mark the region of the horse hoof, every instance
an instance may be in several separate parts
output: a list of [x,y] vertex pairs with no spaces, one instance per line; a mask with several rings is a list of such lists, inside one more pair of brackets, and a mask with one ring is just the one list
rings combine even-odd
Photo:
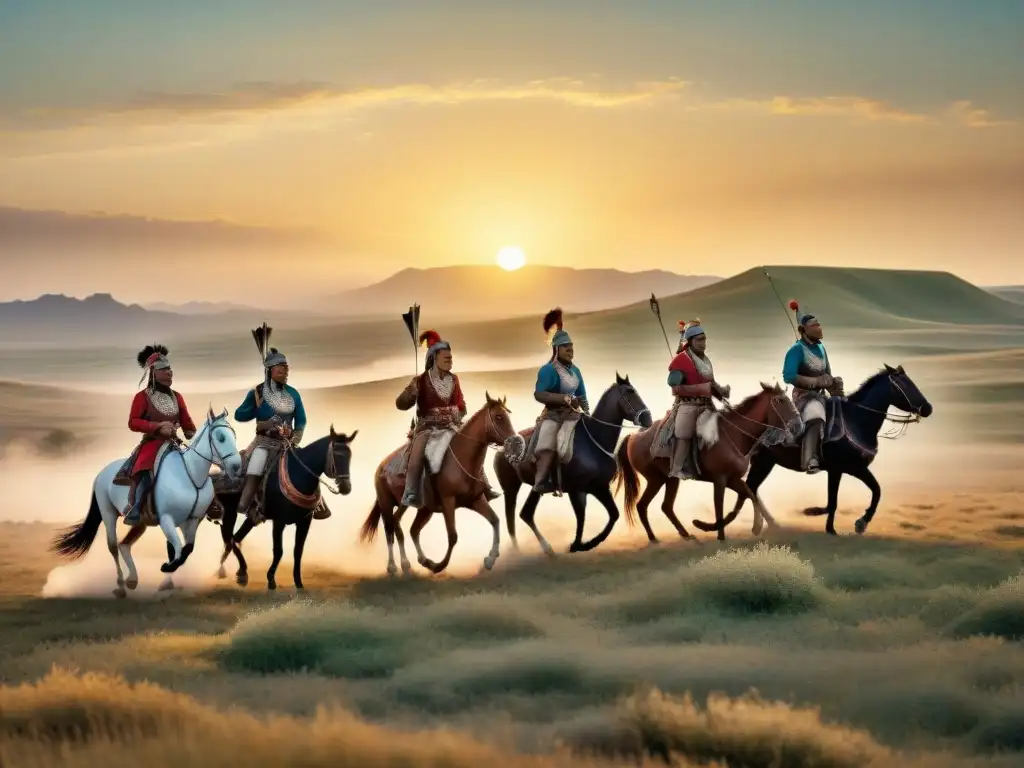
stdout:
[[125,582],[125,586],[130,590],[135,590],[139,583],[137,578],[130,578]]
[[248,583],[248,576],[247,572],[237,572],[236,575],[236,584],[241,587],[246,587]]
[[272,581],[268,581],[268,585],[267,588],[272,591],[277,589],[277,586],[276,581],[270,580]]
[[828,527],[825,529],[825,533],[832,536],[836,536],[838,535],[834,527]]
[[[647,546],[649,548],[656,548],[660,546],[661,542],[655,538],[653,539],[649,539]],[[680,535],[684,538],[687,536]]]
[[160,568],[162,573],[171,573],[175,571],[177,566],[172,562],[162,563]]
[[828,514],[828,510],[824,508],[820,507],[808,507],[803,510],[802,513],[805,516],[820,516]]
[[582,544],[578,542],[574,542],[569,546],[568,551],[570,553],[577,553],[583,551]]
[[494,566],[497,558],[491,558],[489,557],[484,559],[483,566],[485,570],[490,571]]
[[697,519],[693,519],[692,522],[693,526],[700,530],[704,532],[713,532],[717,530],[717,526],[712,523],[708,523]]
[[304,585],[301,583],[296,583],[294,588],[298,591],[304,591]]
[[867,527],[867,523],[862,519],[864,518],[860,518],[855,521],[855,532],[859,535],[863,535],[866,531]]
[[392,563],[387,566],[386,571],[389,576],[395,576],[398,572],[397,566]]
[[226,578],[226,570],[224,566],[222,565],[218,570],[217,574],[217,578],[222,579]]
[[407,561],[402,561],[401,567],[403,575],[410,575],[412,572],[412,567],[411,563]]
[[127,597],[127,593],[124,588],[119,586],[112,590],[112,594],[119,599],[123,599]]

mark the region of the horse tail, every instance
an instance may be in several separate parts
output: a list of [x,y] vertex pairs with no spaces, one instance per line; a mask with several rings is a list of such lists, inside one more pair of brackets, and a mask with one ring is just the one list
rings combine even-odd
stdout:
[[53,540],[50,550],[60,556],[70,559],[78,559],[84,556],[90,549],[102,522],[102,515],[95,489],[92,494],[90,507],[87,515],[78,525],[67,528]]
[[360,531],[360,542],[367,544],[372,543],[375,539],[380,521],[382,517],[382,508],[379,501],[376,500],[369,514],[363,524]]
[[627,435],[622,441],[617,451],[616,492],[624,485],[625,489],[625,499],[624,510],[627,523],[630,528],[636,525],[636,507],[639,496],[639,482],[637,474],[628,457],[628,446],[632,435]]

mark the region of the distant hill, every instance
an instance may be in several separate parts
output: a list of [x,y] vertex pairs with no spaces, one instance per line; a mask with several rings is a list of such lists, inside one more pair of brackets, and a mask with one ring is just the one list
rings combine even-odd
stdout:
[[150,303],[144,305],[147,310],[159,312],[168,312],[189,315],[208,315],[239,311],[248,312],[258,311],[254,307],[226,302],[191,301],[180,304],[162,302]]
[[1016,303],[1024,303],[1024,286],[1017,285],[1011,286],[998,286],[985,288],[987,291],[1005,300],[1012,301]]
[[466,320],[475,318],[514,317],[543,313],[555,306],[562,306],[566,311],[579,312],[595,311],[620,306],[644,299],[652,292],[679,293],[718,282],[722,278],[713,276],[686,276],[662,270],[630,272],[613,269],[580,269],[534,265],[528,265],[514,272],[507,272],[496,266],[463,265],[428,269],[408,268],[376,284],[321,299],[315,305],[319,310],[348,315],[400,314],[414,303],[420,303],[433,320]]

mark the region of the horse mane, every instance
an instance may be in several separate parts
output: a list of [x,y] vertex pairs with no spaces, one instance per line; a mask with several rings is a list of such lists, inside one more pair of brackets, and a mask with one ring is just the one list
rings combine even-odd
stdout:
[[847,399],[856,402],[861,401],[871,387],[883,376],[887,377],[890,373],[884,368],[882,368],[864,379],[857,389],[847,396]]
[[764,396],[766,394],[771,394],[768,390],[762,389],[743,400],[731,409],[743,413],[753,407],[754,402],[760,397]]

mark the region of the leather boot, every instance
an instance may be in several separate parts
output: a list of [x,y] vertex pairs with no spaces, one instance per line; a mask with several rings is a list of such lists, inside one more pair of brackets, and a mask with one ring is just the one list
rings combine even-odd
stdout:
[[414,440],[410,450],[410,455],[406,473],[406,484],[401,504],[407,507],[420,508],[424,502],[420,497],[420,490],[423,477],[426,444],[428,437],[426,433],[422,433]]
[[245,482],[241,494],[239,502],[238,511],[247,514],[253,525],[257,525],[264,521],[264,517],[254,499],[257,490],[261,479],[259,475],[246,475]]
[[554,484],[551,476],[556,452],[551,450],[536,451],[535,484],[533,490],[541,494],[551,492],[555,490]]
[[494,490],[487,481],[484,477],[484,482],[486,487],[484,493],[485,499],[488,501],[492,501],[500,497],[501,493]]
[[206,514],[207,519],[211,521],[217,521],[222,519],[224,511],[223,506],[216,495],[215,495],[208,508]]
[[819,447],[821,440],[820,432],[822,422],[818,419],[807,421],[801,444],[801,470],[809,474],[814,474],[820,471]]
[[679,479],[693,479],[695,475],[690,464],[690,456],[692,444],[692,440],[676,437],[674,444],[669,477]]
[[134,526],[141,523],[141,518],[142,504],[145,498],[145,494],[151,483],[150,474],[147,470],[133,475],[131,485],[129,489],[128,504],[124,514],[124,520],[125,524]]

